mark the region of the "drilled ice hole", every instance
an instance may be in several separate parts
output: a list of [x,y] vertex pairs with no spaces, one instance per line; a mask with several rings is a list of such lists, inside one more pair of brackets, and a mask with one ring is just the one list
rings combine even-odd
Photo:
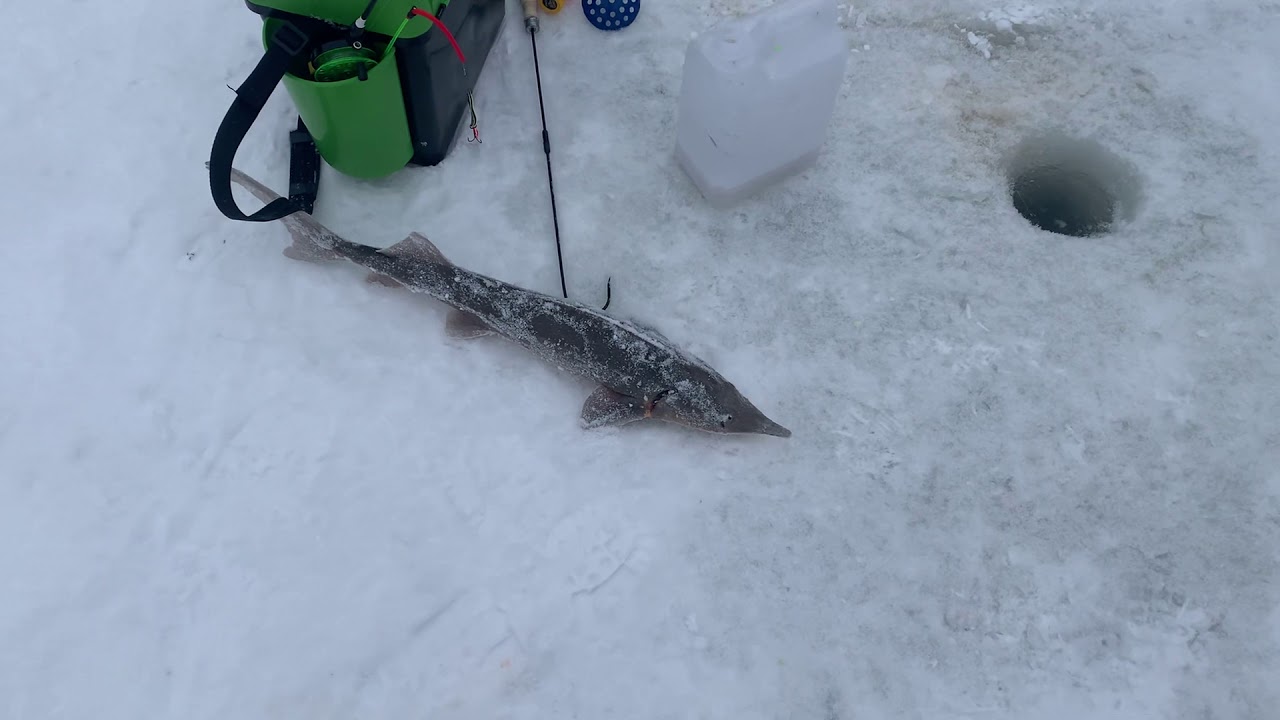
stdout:
[[1140,196],[1140,183],[1136,171],[1127,163],[1095,141],[1075,139],[1058,133],[1049,133],[1026,139],[1011,153],[1006,168],[1010,197],[1015,209],[1029,222],[1042,230],[1068,236],[1081,237],[1097,236],[1109,232],[1119,223],[1133,219]]

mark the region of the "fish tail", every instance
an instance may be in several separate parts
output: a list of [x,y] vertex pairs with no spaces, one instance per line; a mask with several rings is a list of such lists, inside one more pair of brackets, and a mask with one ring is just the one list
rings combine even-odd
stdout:
[[[284,255],[292,259],[314,262],[324,262],[338,259],[340,256],[333,249],[343,242],[342,238],[318,222],[308,213],[299,211],[284,217],[281,221],[289,231],[293,243],[283,251]],[[269,203],[281,196],[240,170],[232,168],[230,178],[264,203]]]

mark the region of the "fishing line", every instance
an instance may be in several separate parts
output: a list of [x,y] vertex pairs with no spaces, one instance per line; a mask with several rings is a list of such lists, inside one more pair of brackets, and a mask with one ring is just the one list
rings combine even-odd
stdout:
[[409,11],[396,30],[383,53],[383,60],[387,57],[402,34],[409,21],[415,16],[423,17],[429,20],[445,35],[463,66],[463,74],[466,75],[465,57],[461,48],[455,37],[444,23],[434,15],[429,12],[414,6]]
[[[387,59],[410,21],[416,16],[427,18],[444,34],[462,64],[462,72],[466,74],[465,56],[456,38],[442,21],[434,15],[415,6],[404,17],[379,57],[361,42],[367,20],[379,0],[371,0],[362,14],[352,25],[348,43],[336,43],[315,57],[310,64],[313,76],[318,82],[336,82],[359,76],[363,79],[380,62]],[[476,133],[476,120],[473,108],[472,115],[472,131]]]
[[477,142],[482,143],[479,136],[478,125],[478,117],[475,109],[473,96],[471,92],[468,92],[467,98],[470,115],[470,123],[469,127],[473,136],[468,142]]

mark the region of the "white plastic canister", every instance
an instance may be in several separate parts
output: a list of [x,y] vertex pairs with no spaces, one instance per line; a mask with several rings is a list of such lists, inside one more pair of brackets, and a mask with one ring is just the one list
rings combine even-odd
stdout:
[[692,41],[687,49],[678,106],[676,153],[679,162],[709,202],[718,207],[730,205],[814,163],[825,138],[850,52],[837,22],[836,0],[784,0],[755,14],[718,23]]

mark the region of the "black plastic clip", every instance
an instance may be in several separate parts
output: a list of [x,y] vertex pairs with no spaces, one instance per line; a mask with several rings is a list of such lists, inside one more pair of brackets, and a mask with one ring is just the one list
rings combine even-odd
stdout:
[[272,36],[272,43],[278,46],[292,57],[297,55],[309,45],[309,38],[288,21],[283,21]]
[[320,155],[313,138],[300,116],[296,129],[290,132],[291,151],[290,156],[290,182],[289,186],[290,200],[297,204],[308,214],[312,214],[318,191],[320,168]]

